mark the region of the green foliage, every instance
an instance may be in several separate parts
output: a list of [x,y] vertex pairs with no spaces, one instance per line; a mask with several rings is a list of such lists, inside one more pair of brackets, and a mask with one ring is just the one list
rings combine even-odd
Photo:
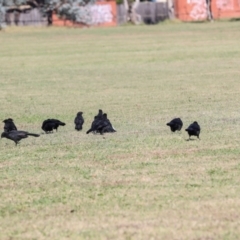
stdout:
[[[71,5],[70,3],[66,3],[59,7],[58,12],[59,15],[66,18],[67,19],[80,23],[91,24],[91,14],[90,10],[88,6],[79,6],[79,5],[75,3]],[[81,3],[84,4],[86,3]]]
[[[60,17],[71,20],[76,22],[88,24],[91,24],[91,14],[90,9],[88,6],[96,2],[96,0],[45,0],[41,6],[41,11],[44,17],[45,16],[46,16],[49,11],[55,10]],[[4,25],[5,15],[6,11],[8,8],[17,7],[28,4],[28,0],[0,0],[0,30]]]
[[117,5],[118,4],[122,4],[123,2],[123,0],[116,0]]
[[69,0],[67,1],[66,1],[61,5],[57,8],[57,12],[61,17],[80,23],[91,24],[91,14],[90,10],[89,5],[94,3],[97,1],[95,0],[89,0],[91,1],[85,0]]

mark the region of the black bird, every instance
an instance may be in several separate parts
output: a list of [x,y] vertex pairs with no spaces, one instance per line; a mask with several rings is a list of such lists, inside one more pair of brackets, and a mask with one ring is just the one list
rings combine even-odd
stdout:
[[4,132],[8,132],[13,130],[17,130],[17,128],[14,123],[13,120],[14,119],[9,118],[7,119],[6,119],[2,122],[5,123],[4,128]]
[[61,120],[53,119],[48,119],[44,121],[43,120],[42,126],[42,130],[46,131],[45,132],[45,133],[52,132],[55,128],[56,132],[59,126],[63,126],[67,125],[65,123],[60,121]]
[[190,124],[188,128],[184,130],[188,132],[189,138],[189,140],[191,136],[197,136],[199,140],[200,130],[201,130],[199,125],[198,122],[195,121],[191,124]]
[[116,131],[112,126],[111,122],[110,121],[107,117],[107,115],[105,112],[103,115],[101,110],[99,110],[99,114],[98,115],[94,117],[94,121],[92,123],[91,128],[85,133],[89,134],[91,132],[96,132],[102,134],[106,132],[116,132]]
[[75,129],[78,131],[82,130],[82,125],[84,124],[84,120],[82,114],[84,113],[82,112],[78,112],[76,117],[75,118],[74,122],[75,124]]
[[91,128],[86,132],[87,134],[93,131],[94,132],[96,132],[97,127],[101,121],[103,113],[103,112],[100,108],[99,111],[97,115],[95,116],[93,121],[91,125]]
[[17,145],[20,141],[21,140],[28,137],[29,136],[39,137],[41,135],[37,134],[31,133],[24,131],[13,130],[9,132],[4,132],[1,134],[1,138],[6,138],[11,140],[15,142],[16,146],[17,146]]
[[174,118],[174,119],[170,121],[170,122],[165,125],[170,126],[171,131],[174,132],[178,130],[179,131],[180,131],[183,125],[183,123],[181,119],[179,118]]
[[103,116],[103,112],[102,109],[99,109],[98,115],[94,117],[101,118]]
[[88,134],[93,131],[93,132],[97,130],[95,129],[98,127],[96,127],[98,124],[100,120],[100,118],[99,120],[97,116],[95,116],[93,121],[91,125],[91,128],[85,133]]
[[[111,132],[112,126],[110,122],[107,117],[107,115],[108,114],[104,113],[101,118],[101,119],[98,120],[94,126],[94,129],[91,131],[96,131],[98,133],[103,134],[104,132],[108,132],[110,130]],[[89,131],[88,132],[89,134]]]
[[104,113],[102,119],[102,126],[99,126],[99,127],[98,131],[102,134],[106,132],[116,132],[116,131],[113,127],[110,121],[107,117],[107,115],[108,114]]

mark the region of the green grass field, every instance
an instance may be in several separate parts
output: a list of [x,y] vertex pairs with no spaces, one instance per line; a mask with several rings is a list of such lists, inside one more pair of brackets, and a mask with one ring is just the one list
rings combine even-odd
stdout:
[[[41,126],[43,120],[49,118],[57,118],[67,123],[55,134],[43,134],[38,138],[29,137],[23,141],[16,148],[14,142],[4,139],[0,139],[0,240],[46,239],[50,240],[69,239],[191,239],[195,240],[206,239],[239,239],[240,233],[240,33],[240,22],[216,22],[199,24],[166,23],[154,26],[129,26],[113,28],[76,29],[72,28],[7,28],[4,32],[0,32],[0,100],[1,104],[0,119],[13,118],[18,128],[36,133],[42,133]],[[109,118],[117,130],[116,134],[95,135],[86,133],[99,108],[108,113]],[[187,141],[188,136],[184,129],[196,119],[202,128],[201,140]],[[166,123],[174,117],[181,117],[184,123],[183,130],[179,133],[171,133]],[[85,124],[82,132],[75,132],[73,122],[77,111],[84,111]]]

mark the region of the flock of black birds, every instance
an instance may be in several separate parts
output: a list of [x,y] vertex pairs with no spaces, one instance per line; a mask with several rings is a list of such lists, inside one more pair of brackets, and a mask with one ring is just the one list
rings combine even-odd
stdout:
[[[198,123],[199,122],[194,121],[193,123],[188,126],[189,127],[184,130],[187,131],[189,136],[189,141],[191,137],[192,136],[197,136],[198,139],[200,139],[199,137],[201,129]],[[179,118],[175,118],[168,123],[165,125],[169,126],[172,132],[179,131],[182,129],[183,123],[181,119]]]
[[[107,114],[102,112],[102,111],[100,108],[98,115],[95,116],[90,129],[85,133],[89,134],[91,132],[99,133],[102,134],[108,132],[116,132],[116,131],[113,127],[111,123],[107,117]],[[76,117],[75,119],[75,125],[76,123]]]
[[[26,131],[19,131],[14,123],[13,118],[8,118],[3,121],[4,125],[4,131],[1,135],[1,138],[6,138],[14,141],[16,145],[23,139],[29,136],[39,137],[41,135],[33,133],[30,133]],[[102,134],[107,133],[111,133],[116,132],[110,121],[107,117],[107,113],[106,115],[100,108],[98,114],[95,116],[90,128],[85,134],[93,133],[97,134],[98,133]],[[57,119],[48,119],[43,121],[41,129],[46,133],[53,133],[54,129],[56,132],[59,126],[65,126],[65,123]],[[188,133],[190,141],[190,136],[196,136],[199,140],[200,130],[201,130],[199,124],[195,121],[189,125],[187,129],[185,129]],[[165,125],[169,126],[172,132],[179,131],[182,129],[183,123],[180,118],[175,118]],[[81,131],[84,123],[83,112],[78,112],[74,120],[75,128],[77,131]]]
[[[13,119],[12,118],[8,118],[8,119],[3,120],[4,126],[4,131],[1,135],[1,138],[6,138],[11,140],[15,142],[16,145],[23,139],[28,137],[29,136],[39,137],[41,135],[33,133],[30,133],[26,131],[19,131],[14,123]],[[100,108],[99,111],[97,115],[95,116],[90,129],[85,133],[89,134],[90,132],[103,134],[105,133],[112,132],[110,133],[116,132],[107,116],[108,115],[101,110]],[[67,125],[63,122],[57,119],[48,119],[43,121],[42,125],[42,129],[46,134],[51,133],[55,130],[57,131],[59,126],[63,126]],[[74,120],[75,128],[78,131],[82,130],[82,127],[84,123],[83,112],[78,112]]]

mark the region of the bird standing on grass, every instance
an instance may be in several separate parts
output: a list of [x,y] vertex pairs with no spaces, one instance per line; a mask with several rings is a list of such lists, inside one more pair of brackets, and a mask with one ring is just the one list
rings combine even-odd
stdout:
[[44,121],[43,120],[42,126],[42,130],[46,131],[44,132],[46,133],[53,132],[54,128],[57,132],[57,130],[59,126],[63,126],[67,125],[65,123],[60,121],[61,120],[53,119],[48,119]]
[[78,112],[76,117],[75,118],[74,122],[75,124],[75,129],[78,131],[82,130],[82,125],[84,124],[84,120],[82,114],[84,113],[82,112]]
[[198,122],[195,121],[191,124],[190,124],[188,128],[184,130],[187,131],[189,136],[189,141],[190,139],[190,137],[193,136],[197,136],[198,139],[201,139],[199,138],[200,132],[201,130],[199,125]]
[[102,109],[99,109],[99,111],[97,115],[94,117],[101,118],[103,114],[103,113]]
[[99,111],[97,115],[95,116],[93,121],[91,125],[91,128],[85,133],[89,134],[90,132],[94,132],[94,134],[97,130],[97,127],[96,126],[98,125],[102,118],[103,112],[100,108]]
[[94,117],[94,121],[92,123],[91,128],[85,133],[89,134],[91,132],[103,134],[107,132],[116,132],[116,131],[113,127],[110,121],[107,117],[107,115],[106,113],[102,114],[102,110],[100,108],[98,115]]
[[12,118],[8,118],[8,119],[3,120],[3,123],[5,123],[4,128],[4,132],[8,132],[13,130],[17,130],[17,128],[14,123]]
[[174,132],[178,130],[179,131],[180,131],[183,125],[183,123],[181,119],[179,118],[175,118],[168,123],[166,125],[170,127],[171,131]]
[[20,141],[21,140],[28,137],[29,136],[39,137],[41,135],[37,134],[31,133],[24,131],[13,130],[13,131],[8,132],[4,132],[1,134],[1,138],[6,138],[11,140],[15,142],[16,146],[17,146],[17,145]]
[[107,117],[107,115],[108,114],[104,113],[102,119],[102,127],[99,128],[99,132],[102,134],[106,132],[116,132],[116,131],[113,127],[110,121]]

